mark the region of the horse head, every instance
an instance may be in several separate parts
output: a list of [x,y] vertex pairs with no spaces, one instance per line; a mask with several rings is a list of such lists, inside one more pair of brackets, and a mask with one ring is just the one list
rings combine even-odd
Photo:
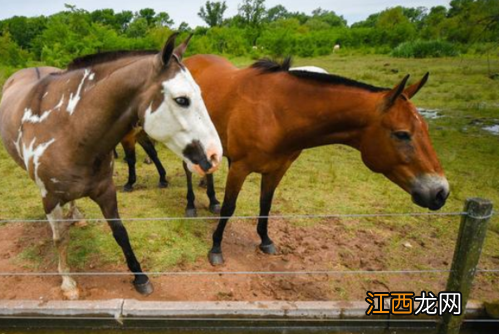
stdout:
[[219,165],[223,155],[221,141],[208,113],[201,95],[201,90],[192,77],[189,71],[182,63],[182,57],[188,45],[191,35],[181,44],[175,48],[175,41],[177,34],[173,34],[169,38],[161,52],[154,57],[154,71],[149,88],[144,92],[143,103],[139,117],[145,131],[151,138],[163,143],[175,153],[183,158],[190,170],[196,171],[201,175],[215,171]]
[[420,81],[406,88],[409,74],[397,85],[393,89],[380,93],[375,119],[367,128],[362,137],[360,149],[364,163],[373,171],[383,174],[406,191],[411,194],[414,203],[431,210],[438,210],[444,205],[449,194],[449,185],[431,142],[428,131],[428,125],[418,112],[416,108],[410,100],[422,87],[428,79],[428,72]]

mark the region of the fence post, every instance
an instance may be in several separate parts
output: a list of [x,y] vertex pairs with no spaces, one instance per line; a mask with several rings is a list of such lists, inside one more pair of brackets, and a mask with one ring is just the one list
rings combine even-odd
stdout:
[[447,282],[446,291],[461,292],[462,296],[462,311],[460,316],[456,316],[449,313],[444,314],[439,330],[439,334],[458,334],[463,320],[469,295],[484,242],[489,220],[491,219],[493,205],[491,201],[479,198],[470,198],[465,201],[464,211],[467,213],[462,217],[452,263],[451,271]]

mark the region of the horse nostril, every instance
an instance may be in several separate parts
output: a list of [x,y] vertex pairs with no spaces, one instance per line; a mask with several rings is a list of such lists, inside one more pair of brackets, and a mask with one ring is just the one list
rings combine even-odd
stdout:
[[209,158],[210,162],[215,165],[218,164],[219,160],[218,159],[218,155],[216,153],[212,154]]
[[436,199],[439,201],[444,201],[446,198],[445,194],[445,190],[443,189],[441,189],[436,195]]

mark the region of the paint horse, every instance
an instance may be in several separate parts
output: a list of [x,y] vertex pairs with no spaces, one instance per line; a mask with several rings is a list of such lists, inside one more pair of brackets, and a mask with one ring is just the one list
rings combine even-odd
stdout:
[[[392,89],[376,87],[339,76],[310,71],[290,70],[290,58],[279,64],[269,60],[262,60],[245,69],[239,69],[221,57],[209,55],[199,55],[186,59],[185,63],[201,88],[205,102],[222,141],[225,156],[229,159],[229,169],[219,223],[213,235],[213,246],[209,253],[209,260],[214,265],[223,263],[221,243],[228,219],[235,211],[237,198],[246,177],[253,172],[262,174],[259,215],[257,231],[261,239],[260,249],[265,253],[274,254],[277,250],[268,235],[268,218],[275,190],[287,170],[304,149],[331,144],[344,144],[359,150],[364,164],[374,172],[381,173],[411,195],[414,202],[420,206],[434,210],[440,209],[444,205],[449,194],[449,185],[429,138],[428,127],[410,100],[428,80],[428,73],[418,82],[405,88],[409,75]],[[187,210],[194,208],[191,174],[187,173],[189,188]],[[207,190],[214,194],[213,183],[210,175]]]
[[[166,171],[158,156],[158,155],[153,143],[144,131],[136,131],[135,129],[125,136],[121,142],[125,155],[125,160],[128,166],[128,179],[123,188],[125,192],[129,192],[133,191],[133,187],[137,179],[136,172],[136,158],[135,147],[137,142],[143,148],[150,160],[155,166],[159,175],[158,188],[165,188],[168,186],[168,182],[166,178]],[[206,176],[200,182],[201,187],[207,188],[207,195],[210,200],[209,211],[215,214],[220,213],[220,204],[216,198],[215,194],[212,190],[212,187],[208,188],[207,184],[214,181],[206,179],[210,177]],[[291,71],[305,71],[322,73],[326,74],[328,73],[325,69],[315,66],[304,66],[300,67],[295,67],[288,69]],[[186,209],[186,217],[193,217],[197,216],[197,211],[195,207],[190,207]],[[188,199],[192,199],[194,202],[194,194],[191,190],[188,195]],[[192,186],[188,186],[188,189],[192,190]],[[188,168],[184,163],[184,169]],[[115,158],[118,156],[115,153]]]
[[142,127],[151,138],[163,143],[186,161],[190,168],[203,174],[213,172],[217,167],[222,156],[222,145],[202,99],[200,91],[189,72],[181,62],[182,56],[187,46],[187,41],[175,48],[175,34],[170,36],[161,52],[118,52],[97,54],[77,59],[65,71],[49,67],[25,69],[17,72],[6,81],[0,106],[0,132],[7,151],[18,164],[27,171],[40,190],[44,209],[51,226],[59,258],[58,269],[62,277],[62,289],[64,296],[70,299],[78,299],[79,293],[76,283],[70,275],[66,258],[69,239],[68,230],[71,224],[63,215],[64,204],[71,203],[71,219],[81,219],[73,201],[83,197],[89,197],[98,204],[112,231],[115,240],[123,250],[129,269],[134,275],[133,285],[138,292],[148,295],[153,290],[148,277],[144,274],[131,246],[126,230],[119,217],[115,187],[113,183],[113,149],[133,127]]

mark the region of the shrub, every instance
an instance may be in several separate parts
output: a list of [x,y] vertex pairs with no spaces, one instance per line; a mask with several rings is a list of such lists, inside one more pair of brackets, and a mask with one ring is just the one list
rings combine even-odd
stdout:
[[453,57],[459,55],[459,52],[457,46],[449,42],[438,40],[428,41],[424,41],[419,40],[411,42],[405,42],[399,45],[391,52],[391,56],[401,58],[421,58],[444,57]]

